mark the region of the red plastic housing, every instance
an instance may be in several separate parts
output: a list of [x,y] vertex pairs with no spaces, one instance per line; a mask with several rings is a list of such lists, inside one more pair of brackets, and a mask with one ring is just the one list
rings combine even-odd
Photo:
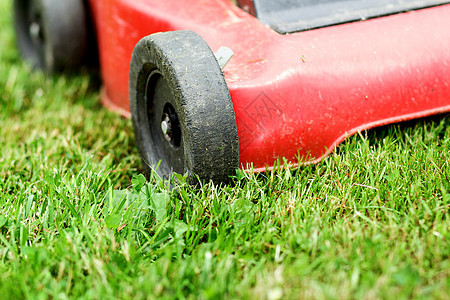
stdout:
[[96,28],[104,87],[103,102],[109,107],[129,117],[128,98],[128,80],[129,64],[134,46],[142,37],[157,32],[191,29],[203,37],[214,51],[223,45],[230,48],[236,53],[224,71],[235,110],[240,144],[240,163],[244,169],[253,164],[255,171],[262,171],[271,167],[277,158],[284,157],[297,166],[299,156],[302,161],[315,162],[324,157],[348,136],[362,130],[377,126],[450,111],[450,4],[368,20],[285,35],[278,34],[227,0],[114,0],[89,0]]

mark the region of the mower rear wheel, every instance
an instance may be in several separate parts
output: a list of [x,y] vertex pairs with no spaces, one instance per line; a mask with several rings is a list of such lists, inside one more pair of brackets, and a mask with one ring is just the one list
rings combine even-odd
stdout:
[[87,50],[87,26],[86,11],[83,0],[14,0],[14,21],[17,43],[20,51],[25,60],[29,62],[34,68],[41,69],[49,73],[75,67],[82,63],[85,57]]
[[193,183],[196,175],[203,180],[212,180],[216,182],[226,182],[228,178],[239,166],[239,145],[236,122],[231,97],[221,70],[213,53],[205,41],[193,31],[176,31],[150,35],[142,39],[136,46],[133,52],[130,69],[129,84],[130,107],[137,146],[143,161],[144,168],[148,175],[154,168],[161,175],[167,178],[174,172],[181,174],[189,173],[189,182]]

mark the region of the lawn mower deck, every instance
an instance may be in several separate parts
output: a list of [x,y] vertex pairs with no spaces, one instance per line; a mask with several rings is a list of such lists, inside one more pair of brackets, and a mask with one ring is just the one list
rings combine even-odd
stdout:
[[[270,170],[277,159],[285,158],[293,165],[316,162],[326,156],[347,137],[359,131],[374,127],[450,111],[450,5],[444,1],[411,1],[404,7],[401,1],[299,1],[241,0],[240,7],[228,0],[187,0],[183,1],[135,0],[89,0],[89,7],[95,28],[104,87],[102,101],[110,108],[129,118],[132,114],[139,148],[145,164],[154,165],[159,158],[168,161],[165,172],[192,172],[204,179],[223,180],[237,167],[259,171]],[[223,90],[220,68],[208,58],[208,46],[215,53],[222,45],[230,48],[235,55],[222,70],[227,89]],[[143,37],[162,32],[181,31],[196,32],[201,39],[190,33],[174,34],[156,34],[139,42]],[[329,15],[330,8],[339,8],[333,15]],[[147,140],[152,140],[149,146],[139,146]],[[286,3],[297,6],[286,9]],[[141,133],[137,127],[146,127]]]

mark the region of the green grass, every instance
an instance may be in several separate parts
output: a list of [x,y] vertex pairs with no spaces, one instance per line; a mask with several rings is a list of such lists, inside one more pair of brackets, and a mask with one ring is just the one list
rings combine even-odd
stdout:
[[450,299],[450,234],[449,230],[450,186],[450,117],[442,117],[387,127],[352,137],[333,154],[319,164],[294,170],[279,166],[278,170],[261,175],[238,173],[233,186],[219,187],[207,184],[194,188],[184,184],[172,192],[154,179],[147,183],[139,173],[140,162],[136,151],[130,122],[101,107],[95,78],[83,70],[81,74],[49,77],[31,71],[20,59],[15,47],[10,14],[10,1],[0,0],[0,293],[2,299],[129,298],[137,299],[184,298],[339,299],[394,299],[425,298]]

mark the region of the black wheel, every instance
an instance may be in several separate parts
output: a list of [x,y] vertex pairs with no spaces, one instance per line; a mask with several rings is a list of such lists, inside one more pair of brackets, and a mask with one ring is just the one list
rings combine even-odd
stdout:
[[228,178],[239,166],[239,144],[234,110],[229,91],[222,73],[213,53],[205,41],[193,31],[176,31],[150,35],[142,39],[135,47],[131,61],[129,83],[130,107],[137,145],[147,174],[160,163],[156,172],[169,178],[173,172],[184,174],[188,172],[192,183],[196,174],[200,179],[218,182],[226,182]]
[[83,0],[14,0],[14,19],[17,42],[20,51],[23,57],[35,68],[41,69],[50,73],[77,66],[84,61],[87,50],[87,27],[86,12]]

